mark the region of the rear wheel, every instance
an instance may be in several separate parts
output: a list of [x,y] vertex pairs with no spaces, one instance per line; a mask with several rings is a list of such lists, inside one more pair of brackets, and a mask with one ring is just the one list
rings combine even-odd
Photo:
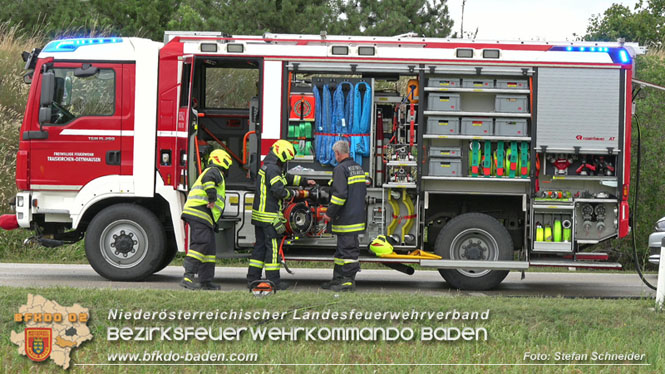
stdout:
[[[479,213],[467,213],[454,218],[447,223],[439,233],[436,240],[435,252],[445,259],[459,260],[496,261],[513,260],[513,244],[510,235],[503,225],[494,218],[488,215]],[[452,287],[467,290],[485,290],[493,288],[500,284],[510,271],[502,270],[442,269],[441,269],[439,271],[442,276]]]
[[91,265],[96,272],[107,279],[117,281],[125,281],[142,280],[149,276],[163,263],[166,254],[164,229],[155,214],[144,207],[132,204],[117,204],[106,208],[99,212],[90,223],[87,230],[85,242],[86,255]]

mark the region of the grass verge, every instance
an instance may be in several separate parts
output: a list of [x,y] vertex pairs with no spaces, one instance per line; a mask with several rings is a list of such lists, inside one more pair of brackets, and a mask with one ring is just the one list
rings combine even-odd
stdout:
[[[244,292],[202,292],[146,290],[83,290],[67,288],[21,289],[0,287],[4,302],[0,305],[2,320],[2,335],[0,339],[0,359],[6,372],[16,373],[49,372],[59,370],[52,362],[37,364],[17,354],[17,347],[9,341],[10,330],[19,331],[24,327],[12,321],[12,316],[26,300],[28,293],[38,294],[66,306],[78,303],[90,309],[91,319],[88,324],[95,338],[70,353],[74,364],[108,363],[108,353],[179,352],[258,353],[257,366],[178,366],[177,371],[188,373],[226,372],[303,373],[315,372],[324,373],[370,372],[391,373],[416,372],[493,373],[660,373],[665,372],[665,341],[661,338],[665,325],[665,314],[650,310],[653,300],[583,300],[520,298],[478,298],[433,296],[416,293],[335,294],[324,292],[283,292],[267,298],[255,298]],[[255,341],[248,335],[235,342],[208,341],[107,341],[107,327],[174,327],[178,325],[198,327],[344,327],[384,327],[411,328],[418,332],[424,327],[484,327],[488,332],[488,341],[423,342],[418,338],[411,341],[326,342],[316,341]],[[303,311],[404,311],[490,311],[489,319],[483,321],[419,320],[323,321],[295,321],[289,313],[285,319],[266,321],[247,320],[185,321],[173,322],[151,321],[111,321],[107,319],[110,307],[129,311],[223,311],[231,309],[249,311],[292,311],[301,307]],[[578,353],[591,355],[593,351],[615,353],[635,352],[646,355],[644,361],[636,361],[650,366],[585,366],[594,363],[615,364],[630,363],[621,361],[561,360],[528,361],[524,359],[525,352],[543,353],[553,358],[556,352]],[[163,372],[168,368],[157,366],[73,366],[71,372],[117,373],[132,372],[144,373]],[[564,364],[564,366],[457,366],[453,367],[427,366],[356,366],[277,366],[273,364],[313,364],[343,364],[507,364]]]

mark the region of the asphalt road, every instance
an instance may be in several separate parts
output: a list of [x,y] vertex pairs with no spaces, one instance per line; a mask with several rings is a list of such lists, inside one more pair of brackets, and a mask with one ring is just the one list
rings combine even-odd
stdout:
[[[644,285],[636,274],[561,272],[555,273],[537,272],[526,272],[526,278],[522,280],[520,272],[511,272],[498,288],[490,291],[474,292],[451,289],[443,280],[437,271],[418,271],[411,276],[389,269],[385,270],[362,270],[357,277],[357,291],[418,292],[445,295],[494,296],[592,297],[605,298],[622,298],[653,297],[656,293]],[[115,282],[106,280],[100,276],[88,265],[26,264],[0,263],[0,286],[25,287],[44,287],[63,286],[81,288],[145,289],[179,289],[178,283],[184,273],[181,266],[170,266],[142,282]],[[331,279],[332,269],[295,269],[294,275],[288,274],[282,269],[282,279],[293,282],[292,291],[317,291],[321,282]],[[217,267],[215,281],[221,285],[223,290],[246,290],[245,278],[246,268],[236,267]],[[647,275],[648,279],[655,285],[656,275]]]

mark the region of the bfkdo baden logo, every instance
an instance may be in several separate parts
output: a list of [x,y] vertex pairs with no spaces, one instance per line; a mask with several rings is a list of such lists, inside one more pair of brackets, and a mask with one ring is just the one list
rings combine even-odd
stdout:
[[25,345],[25,353],[33,361],[43,361],[50,357],[52,340],[52,328],[24,328],[25,335],[24,339]]
[[78,304],[68,307],[64,307],[54,301],[48,300],[38,295],[29,294],[27,303],[19,308],[19,312],[14,314],[14,322],[26,325],[23,332],[11,331],[11,341],[18,346],[18,354],[26,356],[33,361],[40,362],[50,359],[56,364],[66,369],[70,366],[70,353],[73,349],[79,347],[83,342],[93,339],[87,324],[89,317],[89,311]]

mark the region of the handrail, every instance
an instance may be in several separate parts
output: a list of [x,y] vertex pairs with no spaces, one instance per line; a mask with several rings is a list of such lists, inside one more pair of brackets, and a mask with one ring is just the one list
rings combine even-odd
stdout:
[[247,164],[247,153],[246,148],[247,150],[247,144],[249,136],[253,134],[256,134],[256,131],[250,131],[246,133],[243,138],[243,153],[242,164],[245,165]]

